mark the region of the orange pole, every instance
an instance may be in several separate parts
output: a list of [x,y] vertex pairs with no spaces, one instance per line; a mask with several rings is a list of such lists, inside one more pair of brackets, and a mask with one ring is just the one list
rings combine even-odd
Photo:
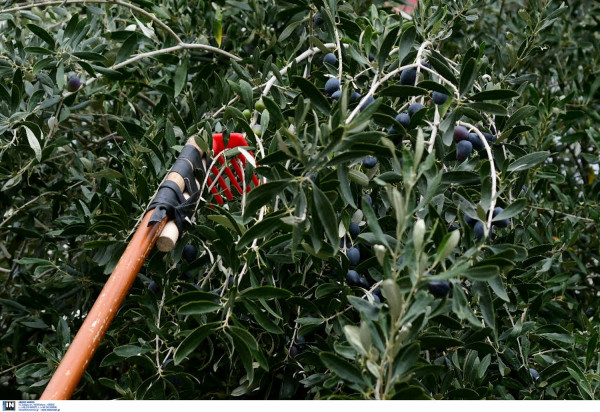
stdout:
[[[148,223],[154,210],[147,212],[104,287],[48,384],[40,399],[45,400],[65,400],[70,398],[98,347],[148,255],[161,235],[168,221],[168,217],[150,227]],[[240,133],[232,133],[228,148],[248,145]],[[166,179],[176,183],[182,192],[185,188],[184,178],[177,172],[170,172]],[[213,149],[216,154],[220,152],[225,148],[217,146],[219,142],[223,145],[221,134],[213,134]],[[194,138],[190,138],[185,145],[191,145],[202,153],[201,149],[196,144]],[[253,183],[258,184],[257,178],[253,175]]]
[[140,269],[159,236],[167,221],[167,218],[148,228],[148,222],[154,210],[145,214],[138,228],[86,318],[47,386],[40,399],[45,400],[66,400],[70,398],[84,373],[88,364],[93,356],[132,285]]

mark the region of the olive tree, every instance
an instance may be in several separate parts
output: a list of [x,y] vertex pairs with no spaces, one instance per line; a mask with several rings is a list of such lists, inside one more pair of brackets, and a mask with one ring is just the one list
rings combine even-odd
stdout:
[[206,190],[191,218],[192,224],[171,253],[152,252],[75,393],[76,399],[325,399],[593,399],[599,395],[598,322],[598,157],[600,144],[597,16],[600,6],[586,1],[421,1],[411,15],[395,7],[402,2],[317,0],[188,2],[178,1],[69,0],[28,3],[0,2],[0,244],[0,393],[7,398],[35,398],[40,395],[119,257],[162,180],[190,136],[210,154],[212,133],[244,133],[255,159],[246,163],[244,181],[257,174],[260,184],[221,207]]

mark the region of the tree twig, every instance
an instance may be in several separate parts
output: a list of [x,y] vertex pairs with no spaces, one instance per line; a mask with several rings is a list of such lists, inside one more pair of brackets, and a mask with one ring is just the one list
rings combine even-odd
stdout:
[[595,223],[593,219],[583,217],[559,211],[555,209],[550,209],[542,207],[536,206],[528,205],[528,208],[543,211],[550,212],[563,215],[564,216],[570,217],[585,221],[591,223]]
[[471,131],[474,131],[482,142],[484,144],[490,165],[491,184],[490,203],[489,211],[488,215],[485,229],[484,238],[488,237],[490,228],[491,228],[493,216],[493,211],[495,207],[497,194],[497,179],[495,166],[492,153],[491,148],[487,140],[484,135],[480,132],[478,128],[471,124],[466,122],[461,121],[457,121],[457,125],[462,125],[466,127]]
[[10,372],[23,366],[34,362],[43,358],[39,357],[35,357],[19,364],[11,367],[4,370],[0,371],[0,375]]
[[68,4],[88,4],[92,3],[101,4],[114,4],[129,8],[147,17],[158,25],[172,36],[178,43],[182,43],[181,38],[168,26],[152,14],[137,6],[120,0],[55,0],[53,1],[48,1],[26,4],[2,10],[0,10],[0,13],[10,13],[12,12],[30,9],[36,7],[44,7]]

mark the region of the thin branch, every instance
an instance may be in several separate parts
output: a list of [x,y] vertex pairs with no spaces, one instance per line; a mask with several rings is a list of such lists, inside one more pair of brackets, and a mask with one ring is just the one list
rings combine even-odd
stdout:
[[341,80],[343,75],[343,65],[341,48],[341,44],[339,34],[337,27],[334,27],[334,32],[337,50],[339,64],[338,65],[338,77],[341,84]]
[[[160,49],[138,54],[122,62],[110,67],[113,70],[117,70],[130,64],[140,60],[158,55],[165,54],[181,50],[191,49],[192,50],[197,49],[209,51],[219,54],[221,54],[233,60],[238,61],[242,60],[239,57],[212,46],[200,44],[188,43],[180,43],[178,45],[166,48]],[[93,82],[91,78],[86,84]]]
[[[432,43],[428,41],[424,41],[420,46],[417,53],[415,61],[418,63],[421,63],[422,56],[426,47],[432,45]],[[420,65],[416,67],[416,71],[415,82],[419,82],[418,81],[421,71],[421,66]],[[421,99],[421,103],[424,103],[424,96],[422,96]]]
[[[112,70],[117,70],[128,65],[136,62],[145,58],[156,56],[182,50],[204,50],[223,55],[235,61],[240,61],[241,58],[223,50],[208,45],[188,43],[180,43],[178,45],[166,48],[160,49],[138,54],[122,62],[108,68]],[[96,76],[89,79],[84,83],[82,87],[88,86],[103,76],[98,72]],[[73,92],[65,91],[63,94],[63,98],[65,98],[77,92],[78,91]]]
[[109,3],[114,3],[126,7],[128,7],[142,14],[150,19],[162,28],[172,36],[178,43],[183,43],[180,37],[167,25],[150,13],[137,6],[118,0],[108,0]]
[[170,35],[179,43],[183,43],[180,37],[168,26],[152,14],[135,5],[118,0],[56,0],[54,1],[49,1],[33,3],[14,7],[2,10],[0,10],[0,13],[7,13],[30,9],[36,7],[43,7],[68,4],[88,4],[92,3],[109,4],[114,4],[129,8],[147,17],[158,25]]
[[[290,67],[294,64],[296,64],[312,56],[320,51],[319,47],[314,47],[307,50],[297,57],[291,62],[282,68],[279,72],[281,76],[285,75]],[[261,96],[266,96],[277,80],[277,76],[273,75],[264,85],[254,86],[253,91],[264,87]],[[227,108],[239,100],[239,95],[233,98],[225,105],[220,108],[212,114],[213,118],[217,116]],[[265,154],[261,139],[257,135],[256,140],[257,144],[262,157],[264,158]],[[250,124],[251,127],[255,125],[258,117],[257,113],[255,113]],[[328,43],[323,46],[329,49],[333,49],[337,46],[333,43]],[[266,181],[263,177],[263,182],[266,183]]]
[[161,377],[164,369],[163,369],[162,365],[169,359],[171,354],[173,351],[173,346],[169,347],[168,351],[164,358],[163,362],[161,364],[158,369],[158,373]]
[[438,77],[439,80],[448,85],[452,88],[454,92],[457,99],[459,99],[460,95],[458,89],[454,84],[434,70],[422,65],[421,64],[421,69],[429,72]]
[[357,106],[349,116],[346,120],[346,124],[349,124],[357,115],[363,105],[367,101],[369,97],[373,96],[376,90],[386,81],[403,70],[410,68],[416,67],[420,64],[416,63],[403,66],[396,69],[384,76],[378,81],[379,72],[375,74],[374,81],[371,86],[369,90],[363,97]]
[[[361,108],[366,102],[368,98],[373,96],[376,90],[384,83],[388,80],[402,71],[411,68],[420,68],[431,72],[437,75],[437,73],[426,67],[421,64],[420,59],[418,59],[416,63],[406,65],[397,68],[379,79],[378,80],[379,73],[375,74],[374,80],[370,89],[363,97],[359,103],[346,120],[346,125],[350,124],[357,115]],[[425,41],[419,48],[418,56],[420,56],[425,48],[431,45],[431,42]],[[445,79],[442,81],[444,81],[451,85],[454,89],[457,96],[459,96],[458,90],[452,83]],[[443,79],[439,76],[441,81]]]
[[543,211],[555,213],[560,214],[564,216],[570,217],[585,221],[590,223],[594,223],[593,219],[583,217],[559,211],[554,209],[550,209],[542,207],[534,206],[529,205],[528,208]]
[[[3,296],[8,288],[11,282],[16,270],[18,265],[20,265],[15,261],[21,259],[22,256],[25,249],[28,245],[29,242],[26,239],[22,244],[20,250],[19,250],[15,259],[13,259],[12,268],[11,266],[10,272],[7,276],[1,291],[0,292],[0,296]],[[41,275],[40,277],[37,278],[41,278]]]
[[432,125],[431,124],[432,130],[432,131],[430,139],[428,143],[428,152],[430,153],[432,152],[439,127],[440,121],[441,119],[438,107],[438,105],[435,105],[434,117],[434,121]]
[[137,98],[138,97],[154,108],[155,106],[156,108],[156,103],[147,96],[140,92],[140,93],[137,94]]
[[20,367],[36,361],[42,359],[40,356],[33,358],[19,364],[11,367],[7,369],[0,371],[0,375],[4,374],[16,369],[20,368]]
[[[44,196],[57,194],[60,192],[53,191],[49,192],[41,193],[41,194],[30,200],[21,206],[13,213],[2,221],[0,224],[0,228],[6,224],[23,209],[31,204],[36,202]],[[77,182],[61,192],[64,193],[76,186],[80,185],[83,182]]]
[[221,261],[221,257],[222,256],[218,255],[213,264],[210,270],[206,273],[202,282],[200,285],[203,288],[210,279],[211,276],[214,272],[218,266],[220,261]]
[[[240,285],[245,274],[248,268],[248,262],[246,261],[238,277],[238,286]],[[256,222],[260,222],[263,220],[266,213],[266,206],[264,206],[260,209],[259,216]],[[250,250],[256,252],[258,251],[257,243],[259,238],[255,238],[253,241],[251,247],[250,245]]]
[[[160,323],[162,310],[165,302],[166,288],[169,287],[169,283],[167,279],[167,283],[164,286],[162,292],[162,296],[158,306],[158,311],[156,321],[156,327],[157,331],[160,330]],[[160,371],[161,369],[159,345],[161,340],[159,334],[157,332],[155,336],[156,360],[157,369]]]
[[[282,76],[286,74],[288,69],[295,63],[299,63],[309,57],[319,52],[321,50],[317,47],[314,47],[307,50],[297,57],[291,62],[289,63],[280,70],[280,75]],[[267,95],[273,85],[277,80],[277,76],[272,76],[267,82],[264,89],[262,93],[263,96]],[[329,49],[334,49],[337,45],[333,43],[328,43],[323,46]]]
[[[524,367],[527,367],[527,363],[525,357],[523,353],[521,342],[520,340],[521,336],[518,336],[516,340],[518,345],[519,351],[523,364]],[[510,312],[507,304],[506,303],[503,305],[505,309],[513,328],[515,327],[515,323],[513,318]],[[526,313],[522,314],[525,315],[525,314]]]
[[[145,58],[177,51],[182,50],[202,50],[222,55],[235,61],[240,61],[241,58],[223,50],[209,45],[190,43],[186,43],[167,25],[150,13],[137,6],[118,0],[56,0],[52,1],[48,1],[23,5],[1,10],[0,13],[7,13],[30,9],[36,7],[44,7],[57,5],[70,4],[96,3],[105,4],[115,4],[127,7],[149,18],[166,31],[177,41],[177,45],[170,47],[136,55],[118,64],[111,66],[110,69],[115,70],[121,68]],[[98,73],[96,77],[88,79],[83,86],[88,86],[103,75]],[[62,96],[63,99],[77,92],[71,92],[65,91]]]
[[494,163],[490,145],[489,145],[487,140],[479,130],[478,128],[471,124],[463,121],[458,121],[457,124],[467,127],[470,131],[474,131],[479,137],[485,147],[490,164],[490,173],[492,181],[492,184],[490,196],[490,206],[485,230],[484,237],[487,238],[492,224],[493,212],[496,203],[497,189],[497,179],[495,165]]

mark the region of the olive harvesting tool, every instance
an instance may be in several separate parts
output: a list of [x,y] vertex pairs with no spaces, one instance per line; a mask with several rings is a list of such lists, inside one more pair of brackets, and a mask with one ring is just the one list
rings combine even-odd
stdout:
[[[173,249],[181,233],[190,222],[203,188],[207,186],[218,205],[234,198],[230,184],[240,194],[259,184],[258,178],[253,174],[250,182],[246,184],[244,172],[247,160],[253,161],[253,153],[241,148],[248,145],[242,134],[231,133],[225,145],[223,134],[213,134],[213,153],[215,160],[211,161],[195,141],[193,137],[189,139],[149,205],[138,227],[98,297],[42,394],[40,400],[65,400],[70,398],[73,393],[135,279],[138,273],[155,244],[160,251],[169,251]],[[205,171],[206,180],[201,188],[193,172],[198,169]],[[226,149],[238,148],[239,153],[226,159]],[[230,185],[226,182],[225,177],[229,180]],[[235,172],[230,169],[229,163]]]

